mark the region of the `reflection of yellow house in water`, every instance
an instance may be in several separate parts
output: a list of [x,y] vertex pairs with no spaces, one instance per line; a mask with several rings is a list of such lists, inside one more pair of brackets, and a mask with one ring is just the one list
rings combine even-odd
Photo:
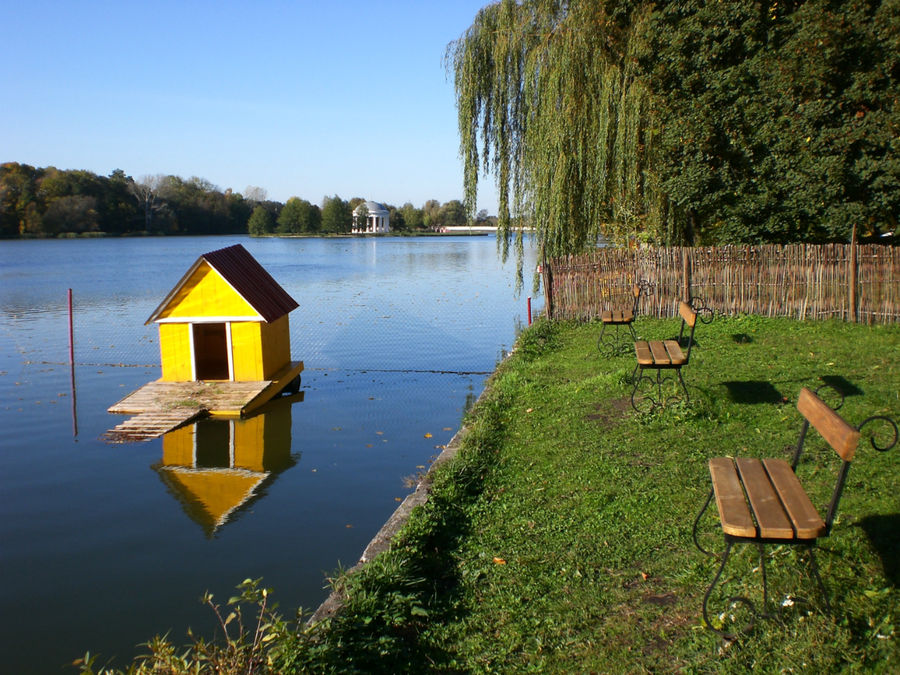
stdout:
[[201,525],[208,536],[212,536],[217,529],[234,517],[237,512],[257,498],[276,475],[293,465],[295,461],[291,456],[291,399],[280,399],[269,404],[262,413],[249,418],[222,421],[206,420],[170,431],[163,438],[163,460],[153,467],[190,517]]
[[222,380],[227,381],[253,381],[272,380],[291,363],[288,314],[299,305],[242,246],[238,244],[202,255],[193,265],[146,321],[158,323],[162,364],[162,381]]

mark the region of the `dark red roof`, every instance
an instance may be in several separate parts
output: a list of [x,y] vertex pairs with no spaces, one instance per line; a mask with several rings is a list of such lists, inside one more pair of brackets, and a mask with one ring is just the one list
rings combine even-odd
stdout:
[[300,305],[292,298],[241,244],[231,246],[204,254],[200,257],[223,276],[225,280],[255,309],[259,312],[266,322],[270,322],[288,313]]
[[146,323],[154,322],[168,305],[181,287],[191,276],[203,260],[220,274],[232,288],[258,312],[266,322],[271,322],[285,315],[300,305],[290,296],[241,244],[231,246],[201,255],[163,301],[150,316]]

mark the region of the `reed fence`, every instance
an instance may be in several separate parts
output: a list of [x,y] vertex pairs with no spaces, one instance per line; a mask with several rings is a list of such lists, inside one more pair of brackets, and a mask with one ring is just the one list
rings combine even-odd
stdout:
[[653,285],[653,292],[642,297],[639,312],[658,317],[675,316],[680,299],[700,298],[705,306],[725,314],[747,313],[771,317],[779,316],[806,319],[838,318],[872,324],[900,322],[900,246],[838,244],[818,245],[797,244],[793,245],[732,246],[705,248],[604,248],[586,254],[557,258],[543,263],[542,270],[548,317],[559,319],[590,320],[598,318],[601,311],[622,303],[630,304],[631,287],[638,280],[645,279]]

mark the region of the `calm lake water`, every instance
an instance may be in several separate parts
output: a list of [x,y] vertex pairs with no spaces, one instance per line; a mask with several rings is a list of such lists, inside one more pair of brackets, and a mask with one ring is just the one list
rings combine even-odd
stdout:
[[[526,292],[515,294],[514,263],[500,264],[493,237],[346,239],[261,239],[217,237],[0,242],[0,638],[4,673],[55,673],[88,650],[121,666],[142,650],[138,644],[166,631],[180,645],[188,627],[209,632],[213,618],[198,600],[207,589],[223,602],[242,579],[262,577],[286,615],[298,606],[313,609],[327,596],[326,577],[339,566],[353,565],[368,542],[410,490],[408,478],[424,470],[458,429],[462,417],[526,320]],[[208,421],[145,443],[109,445],[101,435],[125,418],[107,413],[106,408],[160,374],[156,326],[143,323],[201,253],[241,242],[301,305],[291,317],[292,358],[305,361],[301,401],[275,406],[264,415],[240,423]],[[67,288],[74,292],[75,368],[68,366]],[[196,448],[193,467],[180,466],[174,449],[185,439]],[[535,268],[532,250],[525,270]]]

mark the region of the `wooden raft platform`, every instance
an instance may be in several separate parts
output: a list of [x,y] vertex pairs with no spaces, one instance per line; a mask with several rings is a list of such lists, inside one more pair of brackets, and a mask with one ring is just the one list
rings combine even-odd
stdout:
[[242,382],[224,381],[204,381],[170,382],[159,380],[148,383],[109,408],[110,413],[137,415],[106,433],[105,438],[113,442],[124,442],[134,440],[148,440],[159,436],[198,417],[207,415],[215,417],[238,417],[247,415],[256,410],[287,388],[302,372],[304,365],[302,361],[289,364],[271,380]]
[[120,443],[150,440],[205,415],[206,411],[199,408],[183,408],[177,410],[153,412],[145,412],[130,418],[108,431],[103,436],[104,440],[111,443]]

